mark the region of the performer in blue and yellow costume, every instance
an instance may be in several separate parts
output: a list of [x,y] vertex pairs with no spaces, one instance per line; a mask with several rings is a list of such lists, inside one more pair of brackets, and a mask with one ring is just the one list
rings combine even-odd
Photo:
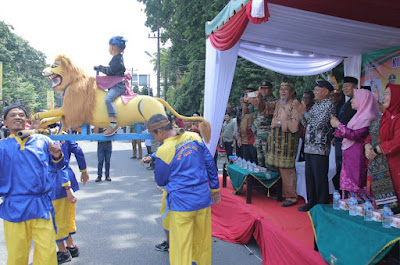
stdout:
[[170,240],[169,251],[171,265],[202,265],[211,264],[211,202],[219,203],[220,199],[219,181],[213,158],[198,133],[186,132],[180,135],[175,131],[167,118],[161,114],[156,114],[149,119],[148,129],[152,136],[162,144],[152,156],[143,158],[142,163],[149,163],[155,160],[155,176],[157,184],[164,187],[167,191],[166,204],[169,222]]
[[54,211],[49,194],[52,186],[53,180],[49,173],[49,164],[60,170],[65,165],[65,161],[60,146],[52,143],[51,139],[43,135],[29,135],[20,138],[16,136],[17,132],[26,128],[27,113],[24,107],[17,103],[6,108],[4,112],[4,122],[10,131],[9,137],[0,141],[0,197],[4,197],[4,201],[0,206],[0,218],[4,219],[4,232],[8,255],[7,265],[27,265],[29,261],[29,255],[32,239],[34,243],[33,265],[41,264],[52,265],[57,265],[55,241],[55,229],[53,225]]
[[[72,152],[74,154],[76,159],[81,173],[81,180],[85,185],[89,179],[86,166],[85,158],[82,150],[76,142],[72,141],[66,141],[62,143],[61,148],[68,166],[64,169],[60,170],[51,167],[51,174],[56,175],[51,196],[52,201],[56,214],[56,221],[57,227],[56,240],[59,252],[57,254],[59,263],[65,260],[70,261],[70,256],[75,257],[79,257],[79,250],[72,238],[71,235],[76,233],[75,212],[75,203],[77,200],[74,193],[80,189],[74,173],[69,164]],[[67,246],[64,245],[64,241],[66,241]]]
[[[58,249],[57,256],[58,263],[61,264],[70,261],[72,257],[79,257],[79,249],[74,242],[71,235],[76,234],[75,209],[75,202],[78,200],[74,193],[79,190],[79,185],[72,169],[69,165],[72,152],[75,156],[81,173],[81,180],[84,185],[89,181],[89,176],[87,172],[87,167],[83,151],[75,141],[61,141],[61,148],[67,165],[62,169],[58,169],[54,167],[49,168],[50,175],[55,179],[51,190],[50,195],[55,212],[55,220],[57,228],[56,237],[56,241]],[[31,129],[40,129],[40,120],[35,120],[32,124]],[[65,247],[64,241],[66,241],[66,245]]]

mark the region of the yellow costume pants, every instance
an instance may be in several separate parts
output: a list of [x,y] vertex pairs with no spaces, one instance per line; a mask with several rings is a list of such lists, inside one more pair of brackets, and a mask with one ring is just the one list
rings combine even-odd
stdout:
[[59,242],[66,240],[70,234],[74,234],[76,232],[75,213],[75,205],[69,201],[67,197],[63,198],[52,201],[53,206],[55,210],[55,218],[57,229],[56,237],[56,241]]
[[207,207],[196,211],[185,212],[169,211],[170,233],[170,243],[169,247],[170,255],[170,265],[192,265],[193,262],[198,265],[211,265],[211,239],[212,241],[211,232],[211,207]]
[[[161,191],[163,191],[162,198],[161,207],[160,212],[161,210],[161,216],[165,216],[164,215],[166,208],[166,200],[167,192],[165,188]],[[165,231],[169,231],[169,211],[163,220],[162,218],[163,227]]]
[[27,221],[14,223],[4,220],[4,232],[8,255],[7,265],[28,265],[29,259],[29,255],[32,239],[34,242],[34,246],[33,265],[57,265],[57,260],[55,240],[55,232],[52,220],[38,219],[32,219]]

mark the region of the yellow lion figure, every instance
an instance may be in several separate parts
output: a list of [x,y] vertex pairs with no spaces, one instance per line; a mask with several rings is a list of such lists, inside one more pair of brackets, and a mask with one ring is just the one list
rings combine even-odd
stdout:
[[[79,127],[85,124],[89,124],[103,128],[107,127],[110,123],[105,103],[105,99],[107,92],[98,88],[94,77],[88,76],[79,68],[73,65],[70,59],[63,55],[58,55],[52,65],[43,70],[43,76],[47,77],[51,82],[52,88],[59,93],[63,93],[63,104],[60,108],[50,111],[37,113],[32,116],[32,120],[43,119],[41,124],[50,124],[61,120],[62,126],[60,133],[69,129]],[[166,102],[159,98],[155,98],[148,96],[138,95],[126,104],[123,103],[120,97],[114,101],[117,111],[117,124],[122,127],[135,123],[146,123],[154,114],[161,114],[165,115],[164,106],[177,117],[185,120],[202,121],[199,127],[200,132],[206,142],[209,142],[211,134],[211,127],[208,121],[201,117],[185,117],[179,114]]]

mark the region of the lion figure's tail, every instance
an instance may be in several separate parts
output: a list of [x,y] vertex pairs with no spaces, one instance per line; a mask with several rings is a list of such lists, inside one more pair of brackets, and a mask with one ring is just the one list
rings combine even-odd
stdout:
[[201,135],[206,143],[209,143],[211,136],[211,126],[209,122],[202,117],[189,117],[183,116],[176,112],[169,104],[169,103],[164,100],[160,98],[154,98],[161,103],[173,114],[177,117],[184,120],[197,121],[201,121],[199,128]]

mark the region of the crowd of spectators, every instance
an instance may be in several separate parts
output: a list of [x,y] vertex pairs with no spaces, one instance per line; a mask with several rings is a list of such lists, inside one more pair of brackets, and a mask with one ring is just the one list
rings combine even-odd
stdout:
[[400,108],[400,85],[388,84],[381,101],[378,92],[372,93],[369,87],[358,88],[358,79],[347,75],[343,81],[342,89],[335,87],[329,82],[323,79],[316,80],[314,90],[305,90],[300,99],[296,96],[295,82],[285,77],[279,86],[279,98],[274,98],[274,85],[268,81],[262,81],[258,88],[245,88],[238,107],[234,107],[230,101],[227,106],[219,144],[230,156],[234,153],[248,161],[254,162],[268,170],[279,172],[282,179],[284,201],[281,206],[288,207],[298,204],[296,191],[297,177],[295,165],[296,157],[299,150],[298,161],[305,161],[305,171],[308,203],[298,208],[302,211],[309,211],[314,205],[329,203],[329,194],[328,175],[330,150],[334,147],[335,157],[336,175],[333,180],[335,189],[340,190],[344,199],[354,194],[360,200],[372,199],[376,207],[382,208],[384,203],[389,203],[392,209],[398,213],[397,202],[400,197],[400,177],[398,164],[400,157],[400,127],[399,116]]

